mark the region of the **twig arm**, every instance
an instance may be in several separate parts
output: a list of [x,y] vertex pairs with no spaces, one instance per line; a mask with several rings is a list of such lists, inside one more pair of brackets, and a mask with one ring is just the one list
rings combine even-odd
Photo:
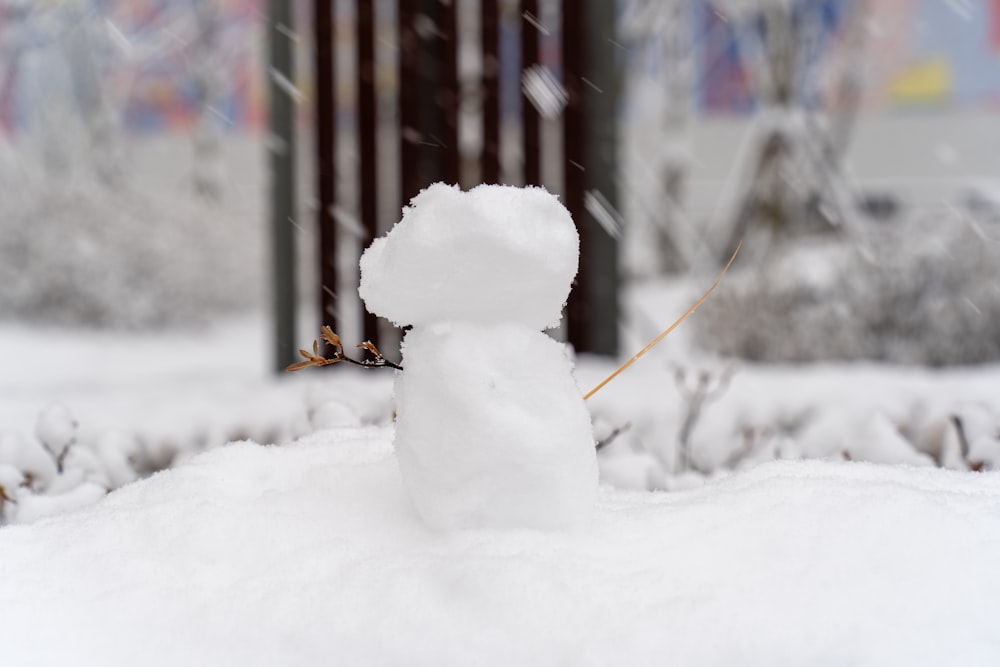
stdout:
[[306,360],[288,366],[285,371],[296,371],[313,366],[324,366],[342,362],[367,368],[377,368],[386,367],[398,370],[404,370],[401,365],[384,358],[373,342],[367,341],[356,346],[367,351],[373,358],[358,360],[347,356],[344,352],[340,337],[328,326],[322,327],[321,338],[334,348],[333,356],[328,358],[319,354],[319,342],[314,340],[312,352],[303,349],[298,351]]

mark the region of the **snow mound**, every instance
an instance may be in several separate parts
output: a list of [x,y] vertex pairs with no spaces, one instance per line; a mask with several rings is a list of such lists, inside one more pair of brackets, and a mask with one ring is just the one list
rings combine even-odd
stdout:
[[0,650],[5,664],[110,666],[204,664],[274,665],[365,664],[628,665],[785,665],[818,664],[994,665],[1000,663],[996,626],[1000,602],[1000,476],[850,463],[774,462],[685,493],[654,494],[602,491],[589,527],[575,532],[497,531],[434,532],[426,528],[408,502],[386,428],[329,430],[283,448],[234,444],[112,493],[93,507],[35,524],[0,529],[0,610]]
[[386,236],[375,240],[361,258],[361,280],[359,292],[369,310],[400,325],[420,325],[457,320],[480,324],[519,323],[537,330],[557,326],[578,266],[579,237],[569,213],[556,197],[541,188],[482,185],[468,191],[439,183],[422,190],[404,210],[402,219]]
[[440,529],[491,527],[553,529],[581,525],[590,515],[597,489],[597,464],[590,417],[574,379],[565,346],[542,334],[519,325],[485,326],[462,323],[449,323],[410,330],[402,345],[405,370],[397,379],[395,390],[398,413],[396,444],[404,480],[419,511],[429,524]]

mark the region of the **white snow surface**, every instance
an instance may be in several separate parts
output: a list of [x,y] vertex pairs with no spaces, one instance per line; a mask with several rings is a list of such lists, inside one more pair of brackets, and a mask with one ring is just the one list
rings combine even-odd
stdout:
[[92,507],[37,523],[0,529],[0,654],[11,665],[402,665],[803,665],[994,665],[1000,663],[1000,568],[1000,475],[855,463],[773,462],[684,493],[629,493],[602,488],[591,523],[575,532],[481,531],[438,533],[426,528],[407,499],[390,441],[391,426],[327,430],[283,447],[238,443],[203,454],[172,470],[119,489]]
[[565,346],[544,334],[517,324],[487,326],[465,323],[446,323],[415,328],[407,333],[402,350],[405,369],[396,379],[397,430],[395,440],[404,481],[418,510],[431,526],[444,530],[460,527],[525,528],[555,529],[582,524],[591,514],[598,482],[597,463],[590,414],[574,379]]
[[361,280],[359,292],[369,310],[400,325],[421,325],[455,320],[481,324],[519,323],[536,330],[557,326],[578,266],[579,238],[569,212],[556,198],[542,188],[481,185],[465,193],[455,186],[437,183],[421,191],[404,210],[402,220],[385,236],[375,240],[361,258]]

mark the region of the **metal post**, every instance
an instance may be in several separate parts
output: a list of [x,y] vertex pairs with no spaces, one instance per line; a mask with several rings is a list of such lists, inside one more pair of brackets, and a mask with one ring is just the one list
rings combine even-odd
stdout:
[[501,68],[499,48],[500,25],[498,0],[481,0],[482,58],[482,102],[483,142],[481,182],[493,184],[499,183],[501,178],[499,146],[500,142],[500,72]]
[[400,98],[402,197],[406,203],[421,190],[436,181],[458,184],[460,176],[460,158],[457,123],[458,106],[457,35],[457,0],[406,0],[399,3],[400,57]]
[[461,181],[461,155],[458,136],[459,83],[458,68],[458,45],[457,4],[459,0],[436,0],[441,14],[439,32],[441,40],[439,47],[439,61],[440,65],[439,86],[435,97],[438,105],[438,112],[443,123],[441,140],[444,145],[444,156],[441,179],[447,183],[456,184]]
[[271,209],[273,292],[272,310],[274,325],[274,370],[280,371],[296,360],[296,332],[295,327],[297,296],[295,269],[296,179],[295,106],[292,87],[294,80],[294,56],[293,45],[289,35],[295,35],[291,3],[284,0],[269,0],[269,22],[268,37],[270,60],[270,123],[272,140],[269,147],[271,180]]
[[617,243],[586,208],[588,194],[614,208],[616,204],[616,158],[615,154],[617,78],[615,73],[617,56],[614,46],[614,4],[604,0],[564,1],[562,5],[562,39],[564,81],[569,101],[564,113],[565,194],[567,206],[577,224],[581,239],[580,274],[567,306],[568,338],[578,351],[616,356],[618,350],[618,276]]
[[[618,201],[617,190],[617,105],[619,82],[619,55],[615,39],[615,3],[604,0],[588,0],[587,36],[588,40],[585,91],[587,98],[587,165],[588,187],[600,203],[610,207],[609,214],[617,216]],[[592,215],[587,215],[590,239],[587,260],[591,268],[589,298],[592,304],[591,351],[598,354],[615,356],[618,352],[619,288],[618,243],[614,235],[596,221]]]
[[579,353],[592,351],[591,320],[593,315],[590,298],[592,271],[590,260],[591,222],[585,208],[586,181],[585,168],[587,157],[584,142],[586,135],[586,99],[582,81],[584,68],[583,37],[586,24],[585,11],[580,2],[563,0],[561,11],[561,41],[564,87],[568,98],[563,117],[564,146],[563,150],[565,203],[573,218],[580,234],[580,269],[567,304],[566,322],[568,338]]
[[[360,0],[357,5],[358,65],[359,123],[360,209],[361,224],[366,234],[366,242],[378,236],[377,203],[378,176],[377,161],[377,92],[375,83],[375,19],[374,0]],[[368,341],[379,343],[377,318],[366,310],[363,323],[363,337]]]
[[423,145],[426,140],[423,135],[421,107],[421,83],[426,73],[422,67],[423,41],[418,30],[419,9],[414,2],[404,0],[399,3],[398,14],[398,23],[400,47],[399,62],[399,88],[400,156],[401,198],[404,205],[423,188],[421,174]]
[[[522,130],[523,162],[523,180],[525,185],[541,185],[541,164],[540,119],[538,110],[527,96],[522,95]],[[538,0],[523,0],[521,5],[522,9],[521,34],[521,68],[522,74],[538,64],[539,40],[538,29],[539,13]]]
[[315,81],[316,97],[316,134],[317,187],[319,202],[317,217],[319,244],[319,260],[321,287],[319,295],[320,303],[320,323],[328,325],[336,331],[340,331],[337,307],[338,276],[337,269],[337,231],[334,213],[336,202],[336,107],[335,103],[336,71],[334,56],[333,27],[333,0],[314,0]]

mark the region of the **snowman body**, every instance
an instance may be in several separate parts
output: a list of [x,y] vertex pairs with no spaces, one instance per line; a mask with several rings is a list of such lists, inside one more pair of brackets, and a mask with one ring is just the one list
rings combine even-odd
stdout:
[[403,367],[395,386],[397,420],[394,442],[402,478],[418,511],[428,525],[445,530],[459,528],[558,529],[579,526],[589,518],[597,487],[597,465],[589,415],[574,379],[565,347],[541,331],[557,323],[577,269],[579,240],[569,214],[556,198],[542,189],[484,185],[467,192],[439,184],[422,191],[404,212],[403,220],[384,237],[376,240],[363,256],[361,294],[370,310],[401,325],[413,325],[403,340]]

